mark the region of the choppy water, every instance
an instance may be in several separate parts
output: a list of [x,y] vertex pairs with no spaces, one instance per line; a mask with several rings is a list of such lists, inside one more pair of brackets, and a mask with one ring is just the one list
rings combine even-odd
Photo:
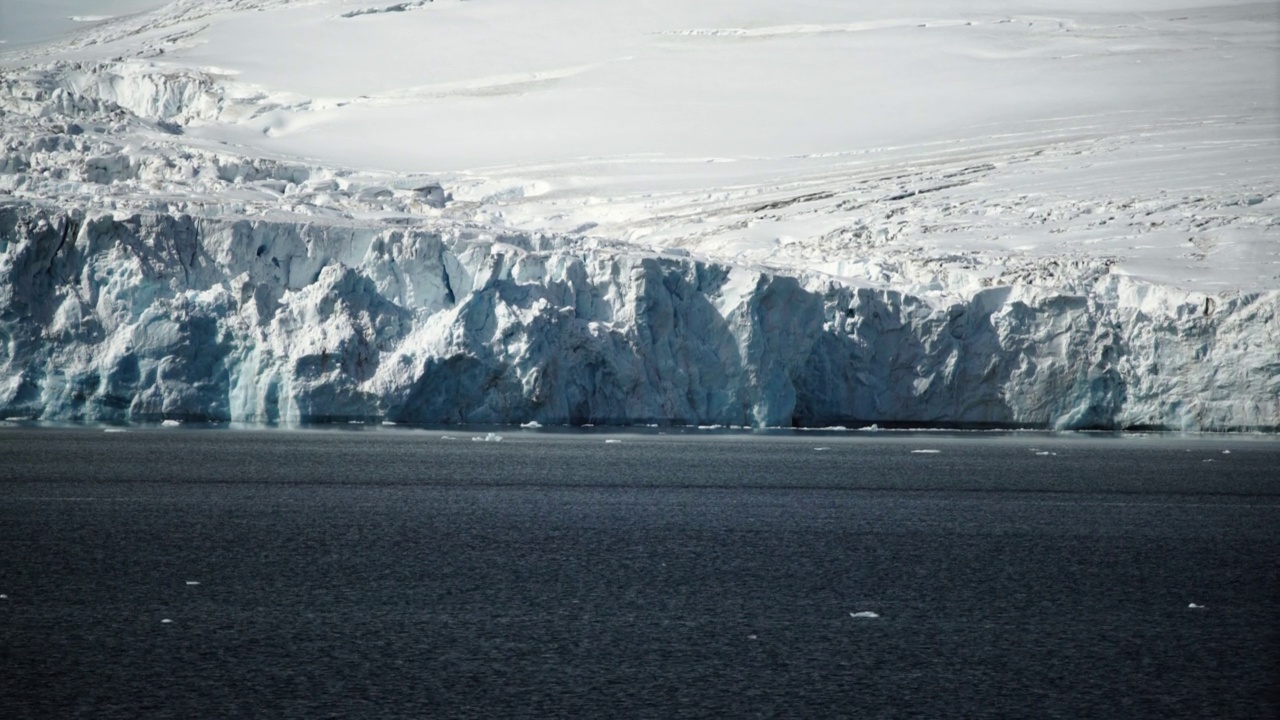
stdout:
[[1262,440],[905,434],[746,436],[573,435],[506,431],[504,442],[471,442],[472,433],[285,431],[272,432],[35,430],[0,429],[0,713],[6,717],[1008,717],[1276,717],[1280,697],[1280,442]]

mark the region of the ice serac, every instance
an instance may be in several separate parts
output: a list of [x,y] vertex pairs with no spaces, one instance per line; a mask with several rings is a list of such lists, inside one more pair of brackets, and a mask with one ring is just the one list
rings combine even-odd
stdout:
[[1279,425],[1280,359],[1273,333],[1280,294],[1260,293],[1211,298],[1103,274],[1086,295],[1061,295],[1030,288],[991,288],[942,309],[896,291],[849,287],[818,276],[792,277],[685,258],[594,248],[567,236],[493,236],[454,228],[440,233],[373,226],[172,214],[90,215],[8,203],[1,207],[0,412],[53,419],[98,420],[211,419],[262,423],[381,418],[401,422],[682,423],[775,426],[876,422],[1077,428],[1165,427],[1199,429],[1273,428]]

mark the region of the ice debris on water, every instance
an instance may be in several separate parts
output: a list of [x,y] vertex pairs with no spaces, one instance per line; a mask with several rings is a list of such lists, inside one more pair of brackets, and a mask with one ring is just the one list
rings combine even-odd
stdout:
[[502,436],[492,432],[488,432],[484,437],[476,436],[471,437],[472,441],[483,442],[499,442],[503,440]]
[[828,451],[832,448],[826,447],[818,447],[814,448],[814,450],[819,452],[824,451]]
[[123,433],[128,431],[123,428],[108,428],[104,429],[104,433]]
[[1205,606],[1193,602],[1188,605],[1188,609],[1205,609]]
[[849,612],[850,618],[871,619],[879,619],[879,614],[872,611],[860,611],[858,612]]
[[169,624],[173,622],[170,618],[165,618],[160,621],[163,624]]
[[521,428],[530,429],[538,429],[542,427],[542,424],[535,420],[531,420],[520,425]]
[[200,585],[200,581],[189,580],[185,582],[186,585],[191,586]]
[[936,449],[918,449],[910,451],[913,454],[938,454],[941,452]]
[[617,439],[606,439],[605,442],[607,444],[617,444],[622,442],[621,440]]
[[385,420],[380,423],[384,426],[393,426],[397,425],[397,423],[393,421]]
[[7,594],[0,594],[0,600],[7,600],[8,598]]
[[1231,451],[1229,450],[1224,450],[1223,449],[1222,454],[1231,454]]
[[166,419],[161,422],[161,427],[178,427],[183,423],[179,420],[173,419]]

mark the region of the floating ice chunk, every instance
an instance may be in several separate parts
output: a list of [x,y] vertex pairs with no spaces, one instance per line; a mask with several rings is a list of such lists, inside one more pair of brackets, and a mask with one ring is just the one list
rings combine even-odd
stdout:
[[1222,454],[1231,454],[1231,451],[1229,450],[1224,450],[1223,449]]
[[860,429],[863,431],[867,431],[874,432],[879,431],[882,429],[876,424],[874,423],[870,425]]
[[174,622],[170,619],[166,618],[159,621],[163,624],[168,624]]
[[476,436],[471,437],[472,441],[485,442],[499,442],[503,440],[502,436],[492,432],[489,432],[486,436],[482,437]]
[[618,439],[606,439],[605,442],[607,444],[614,444],[621,443],[622,441]]
[[8,422],[18,422],[31,420],[33,418],[26,416],[10,416],[3,419]]
[[447,435],[443,435],[445,436],[441,436],[441,440],[453,441],[458,439],[456,437]]
[[189,580],[184,583],[189,586],[194,586],[202,584],[199,581]]
[[347,423],[353,425],[361,425],[365,424],[364,421],[360,420],[351,420]]
[[178,427],[183,423],[179,420],[171,419],[166,419],[161,422],[161,427]]
[[393,421],[385,420],[380,423],[384,426],[393,426],[397,425],[397,423]]
[[1210,458],[1211,459],[1205,459],[1201,461],[1204,463],[1210,463],[1215,462],[1215,460]]
[[542,424],[535,420],[520,424],[520,428],[531,429],[538,429],[542,427]]
[[870,611],[860,611],[858,612],[850,612],[849,614],[851,618],[868,619],[877,619],[880,617],[877,613]]
[[1205,609],[1205,606],[1193,602],[1188,605],[1188,609]]
[[820,452],[824,451],[828,451],[832,448],[826,447],[817,447],[813,450]]
[[757,640],[758,636],[754,634],[752,634],[747,636],[748,641],[749,640]]
[[128,431],[123,428],[106,428],[103,432],[110,433],[123,433]]
[[8,598],[7,594],[0,594],[0,600],[7,600]]
[[913,454],[936,454],[940,453],[940,450],[934,449],[919,449],[910,451]]
[[1056,456],[1057,454],[1056,452],[1046,451],[1037,451],[1034,455],[1041,456]]

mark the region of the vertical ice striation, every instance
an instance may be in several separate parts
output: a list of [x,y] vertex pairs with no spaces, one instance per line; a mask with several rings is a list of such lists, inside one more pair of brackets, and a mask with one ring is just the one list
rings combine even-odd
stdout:
[[67,212],[11,203],[0,206],[0,413],[55,419],[106,420],[211,419],[274,423],[383,418],[398,422],[685,423],[779,426],[860,422],[1088,428],[1157,427],[1199,429],[1280,427],[1280,346],[1273,337],[1280,293],[1251,293],[1216,300],[1107,273],[1084,295],[1063,295],[1031,287],[991,288],[944,308],[893,290],[853,288],[820,276],[794,277],[679,257],[589,247],[571,237],[496,236],[453,229],[440,233],[363,225],[143,213],[120,217]]

